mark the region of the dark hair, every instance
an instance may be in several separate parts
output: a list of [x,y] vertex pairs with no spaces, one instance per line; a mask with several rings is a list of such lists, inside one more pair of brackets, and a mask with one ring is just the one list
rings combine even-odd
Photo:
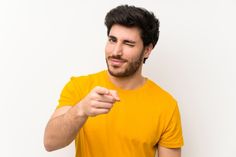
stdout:
[[129,27],[138,27],[141,31],[141,37],[143,41],[144,46],[146,46],[152,43],[154,49],[159,37],[159,21],[152,12],[147,11],[146,9],[133,6],[124,5],[120,5],[113,9],[108,12],[105,18],[105,24],[107,28],[107,35],[109,35],[110,30],[112,26],[112,25],[117,24],[123,25]]

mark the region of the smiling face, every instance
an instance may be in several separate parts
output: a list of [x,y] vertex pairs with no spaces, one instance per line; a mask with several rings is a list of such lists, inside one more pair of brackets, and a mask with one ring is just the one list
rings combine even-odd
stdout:
[[143,47],[143,42],[140,35],[140,30],[136,27],[127,27],[120,25],[116,24],[111,27],[111,28],[110,32],[108,36],[108,40],[105,48],[106,60],[107,65],[109,73],[113,76],[118,77],[126,77],[134,75],[137,71],[141,70],[142,65],[144,57],[148,57],[149,53],[148,49]]

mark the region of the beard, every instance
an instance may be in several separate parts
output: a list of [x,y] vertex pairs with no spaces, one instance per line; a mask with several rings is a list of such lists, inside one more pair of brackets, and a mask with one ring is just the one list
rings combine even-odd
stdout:
[[[128,60],[124,59],[119,55],[114,56],[113,54],[113,56],[109,56],[106,58],[106,62],[109,74],[115,77],[128,77],[133,75],[137,72],[141,65],[142,65],[143,61],[144,50],[142,50],[141,54],[135,58],[131,59],[133,60]],[[125,67],[118,67],[110,65],[109,64],[108,60],[110,59],[116,59],[124,61]],[[120,69],[121,68],[123,69]]]

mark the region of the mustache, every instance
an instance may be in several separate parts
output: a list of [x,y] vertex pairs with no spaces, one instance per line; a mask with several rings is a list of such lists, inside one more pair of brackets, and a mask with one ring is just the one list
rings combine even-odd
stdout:
[[121,60],[125,62],[127,62],[127,60],[118,55],[116,56],[108,56],[108,59],[114,59]]

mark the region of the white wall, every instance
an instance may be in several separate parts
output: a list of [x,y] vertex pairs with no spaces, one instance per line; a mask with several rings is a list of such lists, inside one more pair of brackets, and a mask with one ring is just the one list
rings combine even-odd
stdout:
[[93,1],[59,0],[43,0],[39,1],[25,0],[1,0],[0,5],[0,114],[0,150],[1,156],[12,157],[16,156],[33,157],[39,156],[52,157],[74,156],[74,149],[73,144],[64,149],[49,153],[43,149],[43,134],[45,126],[57,103],[61,89],[72,75],[80,75],[94,72],[106,68],[104,58],[104,45],[106,41],[106,29],[103,23],[106,12],[117,5],[126,3],[144,7],[154,12],[159,18],[161,22],[160,40],[144,68],[144,73],[154,80],[171,93],[178,99],[179,105],[181,111],[185,143],[183,150],[183,157],[234,157],[236,153],[236,147],[234,143],[236,139],[236,107],[235,91],[236,87],[235,60],[236,54],[235,41],[236,33],[235,28],[236,2],[232,0],[159,0],[132,1],[118,1],[114,2],[106,0],[97,2]]

